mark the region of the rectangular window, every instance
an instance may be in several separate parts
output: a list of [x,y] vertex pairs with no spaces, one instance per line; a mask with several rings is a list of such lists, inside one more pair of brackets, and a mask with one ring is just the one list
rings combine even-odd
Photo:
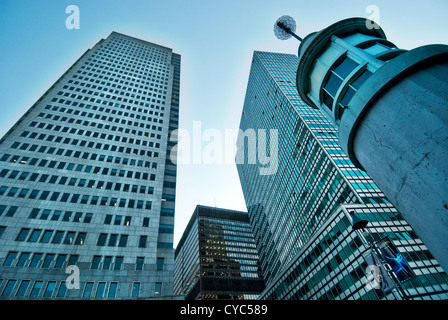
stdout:
[[112,298],[116,297],[116,294],[118,286],[118,282],[111,282],[109,286],[108,298]]
[[45,297],[52,297],[56,284],[56,282],[54,281],[49,281],[43,295]]
[[22,253],[21,253],[20,257],[16,265],[18,267],[22,267],[26,266],[26,264],[30,256],[30,253],[28,252],[24,252]]
[[134,282],[132,288],[131,297],[135,297],[134,298],[139,296],[140,286],[140,282]]
[[95,297],[98,298],[102,298],[104,295],[106,284],[106,282],[99,282],[98,285]]
[[98,246],[104,246],[106,242],[107,236],[107,234],[101,233],[98,238],[97,245]]
[[11,295],[14,288],[17,282],[17,280],[8,280],[8,281],[1,295],[4,296],[9,296]]
[[83,294],[83,298],[87,298],[91,296],[92,291],[94,283],[95,282],[86,282]]
[[18,290],[16,294],[16,296],[21,297],[25,296],[25,294],[30,282],[30,280],[23,280],[20,285]]
[[162,288],[162,284],[161,282],[157,282],[155,283],[155,287],[154,294],[156,295],[160,295],[161,293]]
[[3,266],[11,266],[18,253],[19,252],[13,252],[9,251],[7,256],[4,262]]
[[25,240],[28,235],[30,231],[30,229],[26,228],[22,228],[18,235],[16,239],[16,241],[25,241]]
[[136,260],[136,270],[143,270],[144,258],[145,257],[137,257]]
[[30,297],[38,297],[43,284],[43,281],[35,281],[34,285],[31,292],[30,293]]
[[146,248],[147,238],[147,236],[140,236],[139,243],[138,247],[141,248]]

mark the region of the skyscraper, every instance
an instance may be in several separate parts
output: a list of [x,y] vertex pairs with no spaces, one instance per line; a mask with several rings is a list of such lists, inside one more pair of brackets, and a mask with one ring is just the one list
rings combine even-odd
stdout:
[[444,239],[448,239],[448,222],[446,218],[448,206],[448,161],[448,111],[448,45],[436,44],[423,46],[410,50],[400,49],[387,39],[384,31],[377,25],[372,25],[372,21],[361,18],[349,18],[335,23],[320,31],[305,37],[299,48],[299,64],[297,72],[298,93],[307,104],[322,111],[338,128],[340,146],[355,165],[369,174],[425,242],[446,271],[448,267],[448,244]]
[[[261,299],[446,299],[448,287],[446,274],[418,236],[369,176],[363,171],[357,169],[341,149],[338,143],[338,130],[320,111],[305,104],[298,95],[296,87],[297,56],[293,55],[264,52],[254,52],[247,90],[240,123],[240,141],[249,140],[249,133],[261,130],[277,130],[278,142],[278,166],[266,174],[260,174],[260,167],[267,165],[262,160],[252,164],[248,158],[251,150],[249,144],[239,145],[238,152],[244,154],[238,158],[237,167],[260,258],[262,268],[267,287],[261,295]],[[375,251],[372,244],[387,239],[391,240],[413,270],[413,277],[401,278],[392,273],[385,275],[395,285],[380,289],[372,285],[369,259]],[[353,231],[351,224],[355,216],[370,221],[363,231]],[[268,137],[261,143],[269,144],[275,142]],[[257,153],[261,145],[257,142]],[[263,151],[272,149],[265,146]]]
[[1,166],[0,175],[0,299],[74,298],[105,299],[166,298],[172,295],[174,259],[173,239],[176,180],[176,165],[170,161],[170,150],[174,142],[169,142],[170,132],[178,128],[180,65],[180,56],[168,48],[114,32],[84,53],[13,126],[0,141]]
[[231,210],[202,206],[198,205],[195,210],[176,248],[175,257],[175,267],[174,290],[176,294],[184,295],[186,300],[191,300],[195,299],[202,300],[256,299],[264,288],[264,283],[259,266],[258,256],[252,231],[247,213]]

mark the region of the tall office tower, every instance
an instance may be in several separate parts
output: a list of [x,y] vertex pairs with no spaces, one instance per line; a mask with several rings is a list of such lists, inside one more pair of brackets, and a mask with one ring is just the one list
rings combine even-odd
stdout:
[[305,37],[299,48],[299,64],[297,72],[297,90],[305,103],[323,112],[338,128],[340,145],[353,163],[369,174],[425,242],[444,269],[448,271],[448,212],[448,111],[448,45],[433,44],[420,47],[408,51],[397,47],[387,39],[383,30],[369,20],[361,18],[350,18],[338,22],[320,31]]
[[[418,236],[369,176],[355,167],[339,146],[337,129],[320,110],[310,107],[301,100],[296,90],[296,72],[298,65],[298,57],[294,55],[263,52],[254,52],[240,124],[240,141],[246,141],[238,150],[237,167],[260,258],[261,265],[267,286],[260,299],[439,299],[447,297],[448,277]],[[395,272],[376,267],[372,257],[387,259],[385,255],[377,252],[392,248],[404,258],[402,268],[396,268]],[[370,222],[364,229],[354,230],[351,224],[359,218]],[[387,280],[381,288],[372,284],[374,277],[380,274]],[[269,149],[271,162],[277,157],[277,166],[270,165],[262,155]],[[251,143],[253,134],[257,135],[257,144]],[[405,261],[410,266],[412,272],[405,268]],[[277,148],[270,147],[279,140]],[[263,170],[268,164],[271,168]]]
[[180,57],[167,48],[118,33],[114,32],[84,53],[17,122],[0,141],[1,158],[0,201],[0,298],[5,299],[102,299],[169,298],[172,294],[174,260],[173,237],[176,166],[170,161],[169,152],[174,142],[168,142],[170,133],[178,127]]
[[247,213],[231,210],[202,206],[198,205],[195,210],[180,240],[175,252],[174,293],[184,295],[186,300],[249,299],[256,299],[264,288],[264,283],[259,265],[258,256],[252,231]]

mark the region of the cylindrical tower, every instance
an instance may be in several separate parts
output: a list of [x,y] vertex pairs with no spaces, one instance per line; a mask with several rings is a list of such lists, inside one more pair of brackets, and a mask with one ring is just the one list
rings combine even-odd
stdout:
[[364,18],[350,18],[336,23],[319,32],[313,33],[304,38],[299,48],[299,63],[297,75],[297,88],[300,95],[307,104],[319,109],[339,127],[339,144],[354,164],[368,173],[415,230],[445,270],[448,270],[448,45],[429,45],[410,50],[402,50],[386,39],[384,32],[379,26]]

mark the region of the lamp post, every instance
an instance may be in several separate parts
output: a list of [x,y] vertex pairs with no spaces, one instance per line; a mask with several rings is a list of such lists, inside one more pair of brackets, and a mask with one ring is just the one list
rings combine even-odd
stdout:
[[369,247],[372,252],[374,252],[379,259],[381,264],[384,268],[387,273],[393,280],[401,294],[404,299],[408,300],[409,298],[401,284],[401,283],[397,276],[393,271],[391,267],[385,260],[383,254],[378,246],[376,241],[369,241],[365,238],[361,232],[361,230],[365,228],[369,223],[367,220],[363,219],[358,216],[354,214],[354,211],[352,211],[349,213],[352,219],[352,230],[357,232],[358,235],[365,244]]

